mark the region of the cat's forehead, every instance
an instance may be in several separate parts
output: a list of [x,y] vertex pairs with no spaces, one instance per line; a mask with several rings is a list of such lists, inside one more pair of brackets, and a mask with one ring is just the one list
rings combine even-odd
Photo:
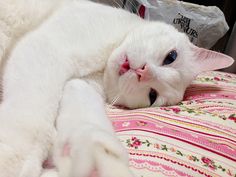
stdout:
[[182,33],[178,32],[175,28],[170,25],[164,23],[158,22],[150,22],[136,29],[128,36],[125,48],[126,48],[128,55],[136,55],[132,57],[142,56],[147,57],[152,57],[154,56],[163,58],[166,54],[172,50],[182,50],[183,47],[184,49],[187,42],[187,36]]
[[160,39],[160,37],[168,39],[172,38],[173,40],[178,39],[184,38],[184,35],[181,33],[171,25],[165,23],[159,22],[148,22],[143,25],[137,28],[131,33],[134,38],[141,38],[146,37],[144,38],[156,40]]
[[127,39],[128,43],[132,42],[132,43],[131,47],[135,48],[136,47],[145,46],[148,48],[153,49],[157,48],[160,50],[168,50],[168,48],[174,47],[180,45],[184,45],[187,41],[188,40],[186,36],[182,33],[178,32],[179,31],[172,26],[161,22],[149,22],[137,28],[130,33],[127,37]]

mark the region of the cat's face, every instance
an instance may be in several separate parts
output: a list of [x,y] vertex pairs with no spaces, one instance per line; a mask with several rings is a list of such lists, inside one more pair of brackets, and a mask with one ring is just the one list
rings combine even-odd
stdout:
[[[155,22],[148,22],[141,27],[136,29],[127,35],[125,39],[118,48],[115,49],[108,60],[107,66],[105,71],[104,80],[107,97],[109,102],[116,105],[121,105],[130,108],[134,108],[154,106],[171,105],[175,104],[182,100],[186,88],[198,73],[205,70],[209,70],[209,67],[204,66],[207,62],[198,61],[200,57],[207,58],[210,56],[209,51],[195,47],[190,43],[186,35],[177,31],[174,27],[166,24]],[[224,66],[219,66],[211,69],[216,69],[226,67]],[[228,59],[228,66],[232,60]]]

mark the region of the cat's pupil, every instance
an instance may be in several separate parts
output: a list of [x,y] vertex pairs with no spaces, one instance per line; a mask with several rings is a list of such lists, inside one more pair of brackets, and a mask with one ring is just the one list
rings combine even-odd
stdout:
[[155,90],[151,88],[149,92],[149,93],[150,107],[156,100],[158,95],[156,90]]
[[163,65],[167,65],[172,63],[176,60],[177,56],[177,52],[174,50],[172,50],[166,57],[164,61],[163,60]]

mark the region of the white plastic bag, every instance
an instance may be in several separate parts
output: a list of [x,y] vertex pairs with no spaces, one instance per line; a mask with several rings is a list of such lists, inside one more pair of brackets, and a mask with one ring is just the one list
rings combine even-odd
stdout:
[[157,20],[164,21],[175,26],[178,30],[187,34],[191,42],[200,47],[211,48],[217,41],[219,39],[227,32],[229,28],[227,24],[223,13],[218,7],[214,6],[204,6],[173,0],[137,0],[140,4],[137,11],[141,10],[145,19],[152,20]]

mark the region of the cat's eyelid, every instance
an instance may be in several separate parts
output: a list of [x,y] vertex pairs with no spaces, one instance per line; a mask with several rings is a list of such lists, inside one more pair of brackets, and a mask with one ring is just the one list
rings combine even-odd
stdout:
[[169,50],[168,51],[166,54],[164,60],[172,51],[176,51],[178,55],[178,51],[177,48],[173,48]]
[[[178,56],[178,52],[176,48],[171,48],[173,49],[169,50],[169,53],[168,51],[164,58],[162,64],[162,66],[168,66],[166,67],[173,65],[171,64],[175,63],[176,59],[177,61]],[[173,62],[172,62],[168,64],[164,64],[165,61],[170,53],[172,52],[175,51],[176,53],[176,57]]]

